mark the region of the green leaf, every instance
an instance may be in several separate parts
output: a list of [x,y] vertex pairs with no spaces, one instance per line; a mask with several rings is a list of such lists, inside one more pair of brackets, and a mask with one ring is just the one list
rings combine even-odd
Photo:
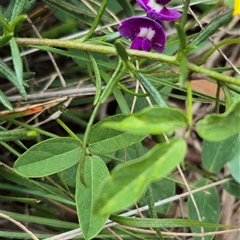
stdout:
[[53,219],[45,217],[40,217],[23,214],[21,214],[13,212],[1,210],[1,214],[2,213],[18,221],[30,223],[34,223],[45,226],[49,226],[64,229],[73,229],[77,227],[77,224],[72,222],[67,221],[63,221],[55,219]]
[[128,217],[124,217],[115,215],[111,215],[110,219],[113,221],[125,226],[141,228],[160,228],[158,227],[165,228],[188,227],[197,227],[214,228],[218,228],[216,227],[227,229],[235,229],[238,227],[226,226],[228,225],[210,223],[191,220],[185,219],[164,219],[146,218]]
[[157,145],[151,149],[148,153],[141,157],[123,164],[119,164],[112,172],[111,176],[104,184],[103,182],[102,190],[96,203],[95,208],[96,214],[103,215],[120,211],[130,206],[137,201],[150,183],[159,179],[169,174],[184,158],[186,151],[186,145],[184,141],[180,139],[175,139],[169,143],[165,143]]
[[72,166],[78,162],[80,158],[81,153],[80,144],[78,140],[72,138],[66,137],[67,138],[61,137],[57,138],[54,138],[43,141],[35,145],[29,149],[18,158],[14,165],[14,170],[21,175],[28,177],[42,177],[50,175],[59,172],[68,168]]
[[88,69],[90,74],[89,74],[91,78],[91,75],[94,79],[96,81],[93,81],[96,87],[95,97],[94,98],[94,103],[92,104],[96,105],[99,100],[101,93],[102,89],[102,85],[100,73],[99,68],[97,64],[96,60],[93,55],[88,52],[86,54],[88,57],[91,63],[91,65],[95,74],[94,78],[92,75],[91,69],[90,68]]
[[222,185],[223,188],[232,195],[236,197],[238,199],[240,199],[240,184],[233,180],[230,181],[223,184]]
[[77,165],[78,164],[74,165],[71,167],[61,172],[62,178],[67,185],[75,188],[76,186],[76,177],[77,169]]
[[[193,194],[194,198],[200,214],[202,222],[214,223],[218,223],[220,216],[220,208],[218,194],[215,188],[209,188],[209,189],[199,192]],[[191,198],[189,195],[188,200],[188,213],[189,219],[197,221],[198,219],[199,221],[196,211]],[[212,182],[206,179],[202,179],[193,185],[197,188],[204,186],[211,183]],[[201,233],[201,229],[197,227],[191,227],[191,231],[194,233]],[[218,228],[214,227],[209,229],[204,228],[204,232],[212,232],[216,230]],[[213,239],[213,236],[205,236],[204,239],[207,240]],[[200,240],[203,238],[199,237],[194,237],[195,240]]]
[[[18,240],[23,239],[29,239],[29,233],[12,232],[12,230],[8,231],[0,231],[0,235],[2,238],[3,239],[20,239]],[[33,234],[39,239],[44,239],[49,238],[53,236],[52,234]]]
[[26,3],[22,12],[24,13],[28,13],[34,6],[36,2],[36,0],[29,0],[27,1],[26,2]]
[[225,113],[221,115],[219,114],[215,114],[207,115],[204,119],[199,121],[197,124],[197,133],[204,139],[208,141],[215,141],[217,142],[225,140],[240,132],[240,101],[238,101],[229,108]]
[[[175,182],[167,178],[163,178],[158,181],[151,183],[150,187],[152,188],[153,198],[155,203],[156,202],[168,198],[175,195]],[[156,207],[156,212],[158,213],[167,214],[169,210],[172,203],[170,202]],[[147,203],[146,197],[141,200],[140,201],[140,206],[144,206],[148,204]]]
[[203,29],[191,43],[188,47],[190,49],[195,46],[197,46],[204,41],[209,37],[213,35],[215,32],[219,31],[219,28],[226,24],[228,24],[232,19],[232,11],[229,11],[229,12],[225,14],[220,16],[216,19],[215,19]]
[[[115,87],[112,92],[114,96],[116,101],[118,104],[119,108],[123,114],[129,114],[130,112],[130,110],[128,106],[124,96],[118,87]],[[110,75],[112,73],[106,73],[105,71],[101,71],[101,76],[107,84],[109,82],[111,78]]]
[[91,127],[89,135],[89,149],[92,154],[104,154],[114,152],[120,149],[122,149],[132,145],[143,140],[146,136],[146,134],[143,134],[139,133],[138,135],[134,135],[129,133],[126,133],[112,129],[104,128],[103,125],[109,122],[113,122],[117,124],[122,120],[126,118],[126,115],[122,115],[118,114],[104,119]]
[[111,128],[122,131],[135,134],[153,134],[172,133],[175,129],[182,128],[187,126],[187,119],[185,115],[181,111],[177,109],[161,107],[156,106],[154,107],[149,107],[144,109],[139,113],[130,115],[121,121],[116,123],[117,122],[108,122],[103,125],[105,127]]
[[122,62],[119,58],[118,63],[118,64],[114,72],[111,76],[100,98],[100,101],[98,101],[102,104],[106,101],[111,94],[114,93],[114,89],[115,89],[118,82],[120,81],[124,74],[126,69],[126,65],[122,63]]
[[135,14],[133,8],[131,4],[128,0],[117,0],[117,1],[121,6],[124,11],[124,12],[127,16],[128,17],[134,16]]
[[87,40],[93,35],[95,30],[98,26],[100,23],[102,19],[103,16],[104,18],[104,13],[108,3],[108,0],[102,0],[98,10],[96,14],[95,15],[94,21],[93,22],[90,27],[90,28],[84,36],[80,39],[78,40],[82,42]]
[[165,107],[167,106],[166,102],[163,99],[161,95],[158,91],[152,84],[149,79],[144,76],[143,74],[139,73],[138,73],[134,71],[133,73],[137,79],[141,82],[145,89],[155,102],[158,106]]
[[85,170],[84,171],[84,178],[87,186],[83,185],[80,180],[80,171],[77,171],[76,184],[76,201],[78,216],[80,223],[81,230],[85,239],[91,239],[95,237],[99,233],[106,222],[109,216],[101,216],[93,215],[93,203],[98,196],[99,191],[99,187],[101,183],[105,178],[109,176],[109,172],[105,164],[101,158],[97,156],[93,156],[91,157],[87,157],[86,162],[84,166]]
[[239,135],[234,136],[220,142],[211,142],[204,140],[202,146],[202,162],[204,169],[212,173],[215,173],[219,171],[226,163],[232,159],[233,153],[234,150],[237,142],[238,136]]
[[13,108],[11,104],[6,96],[2,91],[0,88],[0,103],[2,103],[8,110],[13,111]]
[[14,5],[12,10],[12,14],[11,17],[10,22],[12,22],[22,13],[27,1],[28,0],[22,0],[20,1],[16,1]]
[[[50,5],[51,5],[58,9],[58,11],[61,10],[64,12],[68,12],[67,13],[72,15],[77,18],[83,22],[89,24],[89,25],[93,22],[89,20],[95,19],[96,15],[96,14],[91,11],[84,6],[84,4],[79,2],[79,6],[74,5],[65,1],[53,0],[45,0],[43,1]],[[102,16],[102,21],[105,23],[112,23],[112,19],[106,16]]]
[[233,151],[233,154],[231,159],[227,164],[228,167],[232,176],[235,180],[236,182],[240,183],[240,135],[239,133],[238,138],[235,147]]
[[10,81],[17,89],[20,93],[24,100],[27,100],[27,94],[23,85],[23,82],[19,81],[18,80],[16,74],[3,62],[0,58],[0,74]]
[[9,42],[10,44],[11,52],[13,60],[13,63],[17,81],[19,82],[18,85],[23,85],[23,67],[22,60],[21,58],[19,49],[17,44],[15,38],[12,38]]
[[[51,200],[56,201],[65,205],[67,205],[66,204],[75,208],[75,202],[71,199],[70,201],[66,196],[66,195],[63,197],[58,195],[57,197],[56,193],[52,194],[49,193],[44,191],[34,190],[27,188],[23,188],[22,186],[18,186],[6,184],[5,185],[4,183],[0,185],[0,189],[2,189],[18,193],[18,192],[22,194],[29,194],[34,196],[41,200],[45,200],[47,199]],[[52,189],[53,187],[48,185],[48,187],[46,187],[46,184],[40,184],[43,185],[47,188]],[[59,191],[61,191],[58,189],[54,189]],[[56,192],[55,190],[54,192]]]
[[120,40],[116,40],[114,43],[114,45],[116,49],[118,55],[122,60],[125,64],[127,64],[129,60],[129,57],[127,52],[124,46],[121,42]]
[[[38,182],[20,175],[18,174],[12,169],[1,168],[1,177],[2,177],[10,182],[9,184],[5,184],[4,188],[4,184],[0,184],[0,188],[2,189],[6,189],[14,192],[17,197],[18,193],[18,192],[26,194],[27,193],[28,193],[32,196],[36,196],[37,199],[52,199],[55,201],[75,207],[75,202],[61,190],[52,186],[49,185],[42,182]],[[15,184],[11,184],[11,182],[13,183]]]
[[11,33],[7,33],[5,34],[1,37],[0,38],[0,47],[1,47],[8,43],[14,35],[12,32]]
[[[86,62],[89,62],[89,58],[85,55],[83,51],[78,50],[74,49],[69,49],[68,51],[51,47],[43,46],[36,46],[36,48],[41,50],[50,52],[65,56],[73,58],[73,59],[81,68],[85,67]],[[98,66],[100,66],[105,69],[115,69],[115,65],[106,60],[108,59],[102,59],[107,56],[103,55],[102,56],[101,60],[99,55],[95,53],[91,54],[93,55],[96,61]]]
[[228,7],[232,9],[233,9],[234,5],[234,0],[224,0],[224,4]]

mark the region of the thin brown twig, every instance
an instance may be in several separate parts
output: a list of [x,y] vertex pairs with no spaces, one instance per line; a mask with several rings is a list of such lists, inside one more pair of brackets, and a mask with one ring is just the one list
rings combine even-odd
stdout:
[[[192,192],[190,188],[184,175],[180,166],[178,164],[177,168],[181,176],[186,187],[193,204],[197,214],[198,218],[198,219],[201,223],[202,220],[199,210],[194,197],[193,196]],[[204,240],[204,230],[202,226],[201,228],[202,240]]]
[[6,214],[0,213],[0,217],[4,218],[12,222],[19,227],[25,232],[30,235],[32,239],[37,240],[39,240],[35,235],[22,224],[19,222],[8,216]]
[[[194,237],[201,237],[202,235],[202,233],[187,233],[173,232],[169,232],[161,231],[162,235],[168,236],[172,236],[176,237],[177,236]],[[237,229],[225,230],[213,232],[210,232],[204,233],[204,236],[219,235],[220,235],[228,233],[236,232],[240,232],[240,228]],[[121,228],[142,233],[154,234],[154,232],[150,230],[136,228],[132,227],[124,226],[118,226]]]
[[[96,88],[92,86],[88,86],[90,87],[82,87],[79,89],[73,88],[75,89],[66,89],[58,91],[50,92],[39,93],[31,94],[27,95],[28,102],[29,101],[38,100],[49,99],[47,100],[63,97],[78,97],[83,96],[94,95],[96,91]],[[9,96],[8,99],[11,102],[18,102],[22,100],[22,98],[20,95],[17,95],[13,96]],[[101,88],[104,89],[104,86]]]
[[114,232],[111,228],[107,228],[107,230],[113,234],[117,239],[122,240],[124,240]]

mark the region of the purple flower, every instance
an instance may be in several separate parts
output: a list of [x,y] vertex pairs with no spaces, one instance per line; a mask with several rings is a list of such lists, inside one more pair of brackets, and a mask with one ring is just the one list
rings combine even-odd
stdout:
[[149,51],[152,49],[160,53],[164,50],[166,42],[166,35],[163,28],[162,27],[159,23],[153,20],[146,17],[132,17],[122,21],[121,24],[118,29],[121,36],[122,36],[127,39],[129,39],[133,41],[130,48],[133,49],[138,50]]
[[175,10],[169,9],[166,8],[165,5],[166,4],[172,0],[137,0],[137,2],[141,8],[145,10],[147,14],[147,15],[153,19],[161,21],[174,21],[180,18],[181,16],[181,14]]

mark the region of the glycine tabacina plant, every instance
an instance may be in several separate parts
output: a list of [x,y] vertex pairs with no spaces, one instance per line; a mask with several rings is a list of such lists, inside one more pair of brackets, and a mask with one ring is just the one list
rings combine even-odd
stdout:
[[[240,197],[240,100],[239,68],[234,49],[240,42],[235,30],[240,1],[225,0],[220,9],[215,0],[208,3],[174,0],[122,0],[74,1],[52,0],[12,0],[0,7],[0,46],[3,54],[0,60],[0,107],[1,201],[3,208],[0,217],[17,224],[25,233],[15,232],[3,227],[0,236],[17,239],[70,239],[81,236],[85,239],[116,239],[163,239],[166,234],[190,236],[195,240],[213,240],[215,234],[220,234],[220,228],[229,233],[236,233],[236,225],[226,225],[220,211],[228,195],[233,207],[231,214],[235,214],[235,204]],[[187,212],[170,219],[169,210],[176,208],[172,203],[180,200]],[[202,90],[206,83],[217,88],[213,95]],[[35,234],[33,223],[39,226],[51,234]],[[214,106],[207,113],[202,111],[202,106]],[[173,230],[177,228],[189,229],[189,233]],[[66,215],[70,219],[73,214],[74,222],[62,218]],[[203,79],[204,83],[196,87],[195,83]],[[49,54],[51,61],[46,60],[45,51]],[[220,66],[224,58],[227,65]],[[200,11],[193,14],[198,5]],[[226,31],[227,25],[234,29]],[[146,214],[140,218],[139,211]],[[165,233],[165,228],[172,229]],[[215,59],[214,54],[221,57]],[[61,235],[53,236],[53,232]],[[214,38],[220,31],[221,35]],[[171,28],[173,33],[167,31]]]

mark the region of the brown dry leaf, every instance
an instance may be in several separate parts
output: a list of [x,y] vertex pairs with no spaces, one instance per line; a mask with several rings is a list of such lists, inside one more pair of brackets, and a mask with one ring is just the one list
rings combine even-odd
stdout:
[[[217,88],[217,84],[210,82],[206,80],[195,80],[197,81],[192,81],[192,89],[197,92],[213,97],[216,97]],[[224,98],[224,94],[222,90],[220,92],[220,98],[222,99]]]

